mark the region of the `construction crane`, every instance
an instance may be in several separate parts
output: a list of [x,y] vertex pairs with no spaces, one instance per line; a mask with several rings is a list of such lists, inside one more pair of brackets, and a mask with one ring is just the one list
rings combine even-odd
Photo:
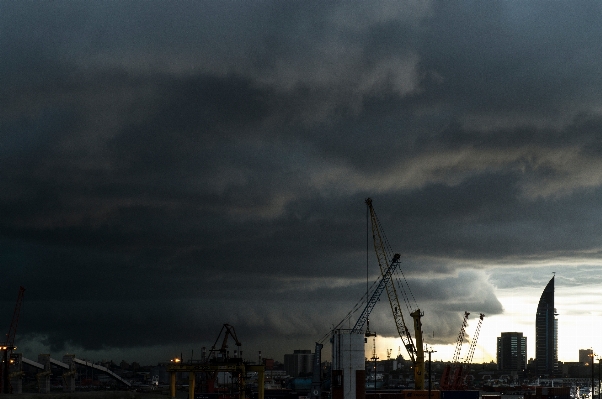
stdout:
[[[379,300],[381,294],[385,287],[392,283],[393,274],[400,264],[400,254],[395,254],[390,264],[379,279],[379,283],[373,292],[367,304],[352,330],[352,332],[357,333],[362,332],[363,328],[368,322],[370,314],[376,304]],[[368,336],[373,336],[370,333],[368,328],[365,335]]]
[[[404,301],[414,322],[415,345],[410,332],[406,325],[401,308],[395,285],[392,280],[385,284],[391,308],[398,333],[409,355],[414,367],[414,374],[415,388],[418,390],[424,390],[424,374],[425,368],[421,318],[423,314],[418,307],[412,312],[407,294],[404,289],[400,290],[403,296]],[[387,248],[388,243],[379,222],[373,207],[371,198],[367,198],[365,201],[368,207],[371,219],[374,247],[377,257],[381,273],[384,277],[387,270],[385,266],[389,265],[389,260],[391,251]]]
[[[223,324],[222,328],[215,342],[209,352],[208,357],[210,359],[213,353],[214,358],[216,354],[219,353],[221,358],[225,360],[229,357],[228,348],[228,337],[231,336],[234,340],[237,347],[240,348],[241,345],[237,337],[235,332],[234,327],[228,324]],[[223,339],[221,347],[216,350],[216,346],[223,332]],[[236,351],[238,352],[241,350],[239,349]]]
[[[236,358],[242,357],[240,350],[241,344],[237,337],[233,326],[224,323],[215,342],[209,352],[207,358],[207,362],[214,361],[219,362],[223,362],[227,361],[229,357],[228,346],[228,337],[230,336],[235,341],[235,345],[238,347],[237,352],[238,352]],[[215,392],[215,382],[218,375],[218,370],[207,374],[206,385],[207,392],[211,393]],[[222,335],[223,332],[223,338],[221,346],[218,350],[216,346]]]
[[362,312],[356,321],[351,331],[354,333],[362,333],[364,326],[367,326],[366,337],[374,335],[369,332],[369,316],[379,299],[382,292],[385,288],[387,284],[391,281],[396,270],[400,264],[400,254],[395,254],[390,265],[384,273],[375,281],[370,289],[372,293],[367,301],[367,292],[350,312],[319,341],[320,344],[325,341],[330,335],[331,331],[338,329],[339,327],[352,318],[353,314],[363,306]]
[[2,385],[1,383],[2,393],[10,393],[11,388],[9,378],[9,360],[13,351],[15,348],[14,343],[19,319],[20,311],[23,299],[25,289],[22,285],[19,289],[16,303],[8,333],[6,335],[6,339],[3,346],[1,348],[3,353],[2,368]]
[[[369,316],[379,299],[385,287],[391,280],[395,271],[399,267],[400,261],[400,254],[395,254],[389,266],[383,275],[379,277],[378,281],[374,289],[363,310],[352,329],[352,333],[363,333],[364,326],[368,326],[366,332],[364,333],[365,337],[376,336],[369,331]],[[326,339],[327,335],[320,342],[316,342],[315,347],[313,368],[312,385],[310,399],[316,399],[321,397],[321,351],[323,347],[322,342]],[[348,320],[357,308],[355,308],[336,326],[332,329],[335,330],[347,320]]]
[[460,372],[461,368],[459,362],[461,350],[465,335],[465,330],[467,326],[467,321],[470,314],[469,312],[464,312],[464,316],[460,330],[457,340],[453,358],[451,364],[446,365],[441,378],[440,385],[441,389],[450,390],[452,386],[452,384],[458,377],[454,375]]
[[476,329],[470,344],[469,350],[464,362],[460,364],[460,350],[465,333],[465,329],[467,325],[467,320],[469,313],[465,312],[462,326],[459,334],[452,364],[447,366],[443,373],[440,385],[441,389],[448,390],[464,390],[468,388],[467,377],[474,354],[480,331],[485,315],[481,313],[479,319]]
[[476,347],[477,342],[480,332],[483,320],[485,316],[483,313],[481,313],[479,319],[474,335],[470,345],[468,354],[463,365],[462,364],[462,369],[458,379],[454,384],[454,388],[461,389],[467,389],[467,378],[470,368]]

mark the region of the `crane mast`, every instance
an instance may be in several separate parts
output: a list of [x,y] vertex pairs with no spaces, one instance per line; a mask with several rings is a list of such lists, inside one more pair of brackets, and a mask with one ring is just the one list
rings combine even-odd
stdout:
[[[422,338],[422,327],[421,318],[423,315],[419,308],[409,314],[413,319],[416,342],[415,346],[410,332],[406,325],[395,286],[392,280],[388,280],[385,285],[396,327],[399,335],[403,343],[414,366],[414,376],[416,389],[420,390],[424,389],[424,352]],[[370,198],[364,200],[368,206],[371,220],[374,246],[381,273],[384,277],[387,270],[387,265],[389,265],[389,257],[385,245],[384,236]]]

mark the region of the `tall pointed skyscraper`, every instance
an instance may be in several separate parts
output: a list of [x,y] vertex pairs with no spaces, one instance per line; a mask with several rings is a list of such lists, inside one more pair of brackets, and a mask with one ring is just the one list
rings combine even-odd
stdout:
[[558,367],[557,344],[558,340],[557,333],[557,314],[554,305],[554,278],[553,276],[542,293],[537,309],[536,320],[536,357],[537,371],[539,376],[554,376],[558,374]]

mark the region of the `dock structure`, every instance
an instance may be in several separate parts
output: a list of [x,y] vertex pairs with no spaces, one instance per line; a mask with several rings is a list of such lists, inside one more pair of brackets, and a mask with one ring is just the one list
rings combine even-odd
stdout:
[[241,361],[230,361],[218,363],[184,363],[177,359],[167,366],[167,370],[170,374],[170,398],[176,398],[176,385],[177,373],[189,373],[189,392],[188,399],[194,399],[195,395],[195,382],[197,373],[215,373],[226,372],[238,377],[237,379],[239,399],[245,399],[245,376],[247,372],[256,372],[258,376],[258,399],[264,399],[264,385],[265,365],[251,365],[245,364]]
[[22,393],[22,387],[23,365],[26,364],[39,370],[36,376],[40,393],[50,393],[50,378],[52,374],[52,365],[62,370],[63,388],[65,392],[74,392],[78,366],[83,366],[95,369],[104,373],[128,387],[132,384],[107,368],[87,361],[76,358],[74,354],[67,354],[62,357],[62,361],[52,358],[50,354],[42,354],[38,355],[38,360],[34,361],[27,358],[23,357],[21,353],[14,353],[11,355],[10,378],[10,383],[13,393]]

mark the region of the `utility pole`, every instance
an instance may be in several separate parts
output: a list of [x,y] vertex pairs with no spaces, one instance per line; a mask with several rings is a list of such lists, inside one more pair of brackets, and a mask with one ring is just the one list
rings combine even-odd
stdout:
[[429,371],[428,397],[429,399],[431,398],[432,372],[432,367],[431,354],[438,351],[431,350],[433,349],[429,350],[428,349],[427,347],[427,351],[429,358],[429,364],[428,373]]
[[591,393],[592,399],[594,398],[594,365],[595,361],[594,357],[595,355],[592,348],[592,353],[590,354],[591,358]]
[[377,387],[377,379],[376,377],[377,373],[377,360],[379,360],[379,359],[376,354],[375,343],[375,338],[373,338],[373,354],[372,359],[374,362],[374,388],[376,391]]
[[600,369],[602,369],[602,357],[598,357],[598,398],[600,398],[601,397],[600,392]]

